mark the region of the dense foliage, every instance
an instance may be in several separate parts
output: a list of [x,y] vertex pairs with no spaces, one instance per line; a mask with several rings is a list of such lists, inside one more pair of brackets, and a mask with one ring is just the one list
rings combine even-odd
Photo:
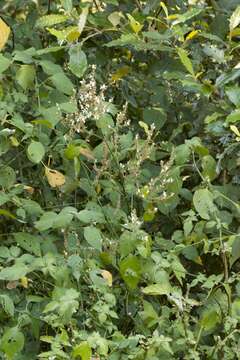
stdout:
[[240,86],[240,9],[239,0],[166,0],[162,2],[158,0],[81,0],[1,0],[0,41],[0,289],[0,358],[9,360],[58,359],[107,360],[238,359],[240,343],[240,283],[239,279],[240,239]]

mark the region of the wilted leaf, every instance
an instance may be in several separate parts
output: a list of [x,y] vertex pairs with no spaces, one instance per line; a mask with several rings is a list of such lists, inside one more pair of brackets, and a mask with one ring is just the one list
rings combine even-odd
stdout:
[[143,26],[142,24],[141,24],[133,18],[134,17],[129,14],[126,15],[128,16],[130,23],[130,25],[133,31],[137,34],[142,30]]
[[4,47],[5,45],[8,40],[10,33],[10,29],[8,25],[0,18],[0,52]]
[[49,185],[54,188],[62,186],[65,182],[66,180],[64,175],[60,172],[56,170],[51,169],[45,166],[45,175],[47,178]]
[[233,13],[230,18],[230,25],[229,23],[230,29],[230,34],[240,23],[240,5],[238,6],[237,7]]
[[28,282],[28,278],[25,276],[20,279],[20,284],[21,284],[23,288],[28,288],[28,284],[29,286]]
[[81,147],[79,149],[80,154],[84,156],[89,160],[94,160],[95,158],[91,150],[87,148]]
[[78,23],[78,30],[80,34],[81,34],[85,26],[87,19],[89,10],[88,7],[84,7],[80,15]]
[[112,275],[109,271],[105,270],[102,270],[101,273],[102,276],[107,282],[110,287],[112,286]]

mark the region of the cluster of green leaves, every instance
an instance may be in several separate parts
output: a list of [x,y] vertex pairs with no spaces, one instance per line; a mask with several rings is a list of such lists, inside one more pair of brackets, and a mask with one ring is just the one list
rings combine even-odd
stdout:
[[124,360],[195,359],[237,359],[240,339],[240,284],[239,280],[240,240],[239,232],[240,218],[240,62],[240,11],[239,0],[200,1],[192,0],[135,0],[93,0],[17,1],[2,0],[0,27],[0,326],[0,355],[2,359],[16,360],[39,359]]

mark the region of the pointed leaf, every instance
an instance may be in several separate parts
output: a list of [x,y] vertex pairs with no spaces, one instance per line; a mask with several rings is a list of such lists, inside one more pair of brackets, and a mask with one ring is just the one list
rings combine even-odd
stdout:
[[80,78],[83,76],[87,68],[87,58],[85,54],[81,49],[81,44],[79,44],[72,46],[69,50],[69,54],[70,58],[69,61],[69,67],[73,74]]
[[188,72],[194,77],[195,77],[195,75],[192,63],[189,57],[187,52],[185,52],[187,51],[181,48],[178,48],[177,52],[178,52],[179,57],[182,63]]

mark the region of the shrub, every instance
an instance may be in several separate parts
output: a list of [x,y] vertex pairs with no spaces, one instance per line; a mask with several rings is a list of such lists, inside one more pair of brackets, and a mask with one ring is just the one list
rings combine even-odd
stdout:
[[240,245],[239,229],[240,211],[240,174],[239,170],[240,140],[240,65],[239,61],[240,9],[238,0],[200,1],[191,0],[163,1],[96,0],[16,1],[4,0],[2,4],[0,26],[0,111],[1,115],[0,130],[0,284],[0,353],[3,359],[57,359],[108,360],[209,359],[237,359],[239,349],[240,294],[239,271]]

